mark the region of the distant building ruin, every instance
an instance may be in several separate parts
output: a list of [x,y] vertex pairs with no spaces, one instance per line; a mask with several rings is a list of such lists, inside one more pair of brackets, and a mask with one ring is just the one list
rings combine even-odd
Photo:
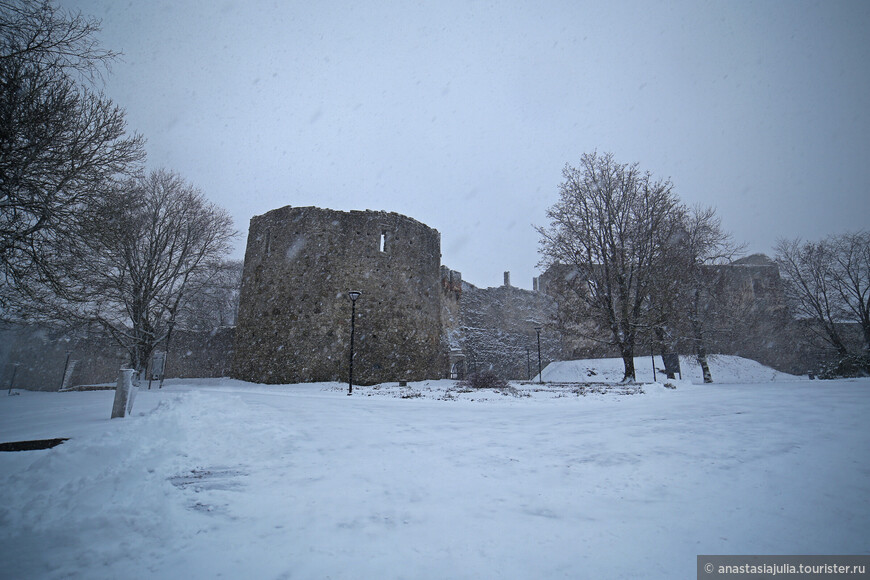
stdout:
[[[731,354],[746,357],[787,372],[802,372],[807,366],[817,364],[815,360],[808,361],[808,353],[797,347],[795,339],[796,328],[786,308],[782,284],[777,265],[764,254],[755,254],[724,265],[703,266],[703,272],[708,278],[715,299],[704,305],[710,324],[709,333],[705,338],[709,353]],[[595,320],[578,318],[572,307],[565,308],[562,299],[575,293],[574,285],[586,283],[577,277],[577,269],[567,265],[555,264],[533,282],[539,291],[553,297],[558,304],[553,324],[561,337],[563,351],[567,359],[611,357],[619,356],[618,350],[610,344],[610,329],[599,327]],[[695,345],[690,339],[674,337],[670,347],[683,354],[693,354]]]

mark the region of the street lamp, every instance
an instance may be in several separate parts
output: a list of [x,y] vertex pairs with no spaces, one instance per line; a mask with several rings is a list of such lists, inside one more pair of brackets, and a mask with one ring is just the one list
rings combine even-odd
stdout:
[[353,350],[354,346],[355,316],[355,303],[362,293],[358,291],[349,291],[348,295],[351,300],[352,304],[351,329],[350,342],[349,371],[349,386],[347,395],[352,396],[353,374],[353,362],[354,354]]
[[527,346],[526,351],[527,349],[527,370],[528,380],[531,381],[531,371],[530,354],[530,350]]
[[540,333],[543,327],[535,327],[537,338],[538,357],[539,377],[539,382],[543,385],[542,374],[541,351]]

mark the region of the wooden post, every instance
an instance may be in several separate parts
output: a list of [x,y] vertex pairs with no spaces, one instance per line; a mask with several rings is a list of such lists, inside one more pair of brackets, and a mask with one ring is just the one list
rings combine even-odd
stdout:
[[13,391],[14,383],[18,368],[20,365],[20,363],[14,363],[12,376],[10,380],[8,395],[12,395]]

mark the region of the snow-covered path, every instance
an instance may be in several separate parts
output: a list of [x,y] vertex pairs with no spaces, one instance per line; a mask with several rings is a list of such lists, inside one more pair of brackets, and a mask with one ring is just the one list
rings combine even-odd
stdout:
[[132,418],[109,421],[112,392],[32,393],[0,398],[0,441],[70,436],[72,440],[51,450],[0,454],[0,561],[8,578],[594,578],[693,578],[698,553],[870,554],[870,380],[828,382],[804,381],[743,385],[688,386],[641,395],[519,399],[505,396],[471,402],[367,395],[365,388],[348,398],[337,384],[264,387],[229,381],[177,382],[162,392],[140,392]]

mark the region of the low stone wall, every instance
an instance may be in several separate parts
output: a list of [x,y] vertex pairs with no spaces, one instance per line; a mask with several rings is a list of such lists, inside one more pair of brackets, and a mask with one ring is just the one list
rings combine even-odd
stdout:
[[[117,380],[118,370],[128,365],[128,355],[110,339],[102,336],[74,336],[35,326],[0,329],[0,388],[8,389],[14,373],[14,388],[47,391],[58,391],[64,381],[64,373],[68,360],[72,369],[66,382],[66,387],[113,383]],[[197,333],[182,331],[174,333],[166,365],[167,378],[220,377],[229,375],[235,328],[222,327],[210,332]]]

